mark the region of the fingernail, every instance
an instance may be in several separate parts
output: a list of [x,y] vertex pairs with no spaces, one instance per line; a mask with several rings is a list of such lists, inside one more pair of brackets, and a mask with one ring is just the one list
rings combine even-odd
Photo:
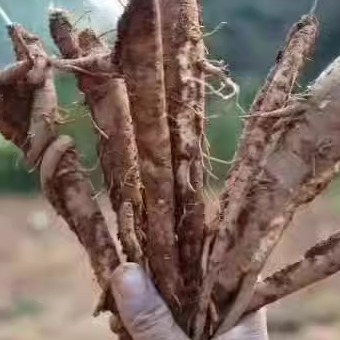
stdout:
[[114,295],[124,296],[124,298],[132,299],[137,297],[143,295],[148,288],[149,280],[144,270],[138,264],[132,263],[124,263],[117,268],[113,273],[112,278],[113,291]]
[[125,263],[115,270],[112,277],[112,292],[121,315],[124,320],[129,323],[141,315],[149,313],[163,304],[151,280],[145,272],[139,265],[132,263]]

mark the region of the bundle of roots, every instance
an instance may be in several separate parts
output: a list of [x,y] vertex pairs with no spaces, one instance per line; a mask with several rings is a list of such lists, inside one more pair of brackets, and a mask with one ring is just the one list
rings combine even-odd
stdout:
[[[319,28],[314,14],[305,15],[292,27],[269,75],[245,118],[245,127],[223,191],[218,200],[214,217],[208,216],[212,202],[204,198],[205,173],[209,173],[209,148],[206,138],[205,89],[211,90],[225,101],[237,100],[238,88],[223,65],[210,62],[206,57],[201,22],[201,9],[196,0],[130,0],[119,22],[115,47],[109,47],[93,30],[76,31],[64,10],[57,9],[50,12],[50,32],[63,57],[58,59],[49,56],[39,38],[20,25],[8,24],[8,30],[18,61],[0,72],[0,132],[23,151],[28,164],[40,172],[42,188],[48,200],[68,224],[86,250],[98,282],[103,292],[96,313],[109,310],[116,318],[114,330],[123,338],[129,338],[120,322],[110,288],[110,279],[113,271],[123,261],[136,262],[146,269],[171,309],[178,324],[194,339],[210,339],[218,329],[225,331],[234,326],[244,315],[337,272],[340,268],[340,233],[336,234],[308,251],[301,260],[262,280],[258,279],[263,266],[299,207],[311,201],[324,190],[338,172],[340,163],[340,59],[336,59],[304,93],[296,94],[296,86],[300,75],[315,46]],[[95,199],[93,189],[71,137],[58,135],[55,127],[59,120],[57,96],[54,84],[54,73],[56,69],[75,74],[80,92],[84,93],[98,139],[98,154],[112,208],[117,215],[118,235],[125,257],[120,256],[109,233],[107,224]],[[218,90],[209,83],[210,78],[222,84]]]

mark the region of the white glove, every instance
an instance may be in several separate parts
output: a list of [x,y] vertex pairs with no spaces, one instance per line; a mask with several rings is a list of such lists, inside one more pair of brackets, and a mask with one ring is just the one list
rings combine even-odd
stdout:
[[[139,265],[132,263],[125,263],[120,266],[114,271],[112,279],[112,290],[117,306],[119,313],[126,328],[134,340],[189,340],[185,333],[179,327],[175,322],[170,311],[158,293],[151,280],[145,272]],[[268,340],[265,311],[264,310],[255,313],[245,318],[236,326],[230,331],[215,338],[215,340]]]

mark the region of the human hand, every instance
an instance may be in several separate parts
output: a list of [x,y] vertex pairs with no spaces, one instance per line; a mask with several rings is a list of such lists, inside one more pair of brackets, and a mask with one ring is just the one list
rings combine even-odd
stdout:
[[[132,263],[124,263],[114,271],[112,279],[112,290],[119,313],[126,328],[134,340],[189,340],[185,333],[178,327],[170,311],[158,293],[151,280],[145,272],[139,265]],[[230,331],[214,338],[216,340],[268,340],[265,312],[262,310],[251,315],[245,318]]]

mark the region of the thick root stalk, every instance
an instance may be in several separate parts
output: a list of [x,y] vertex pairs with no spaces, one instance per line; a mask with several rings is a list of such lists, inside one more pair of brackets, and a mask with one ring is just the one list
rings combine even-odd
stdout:
[[196,297],[202,280],[201,257],[203,243],[205,214],[203,198],[204,166],[203,152],[205,152],[205,122],[204,118],[205,94],[204,88],[205,84],[204,72],[199,65],[204,58],[204,44],[200,26],[201,22],[201,15],[199,6],[196,0],[185,1],[179,0],[172,1],[160,0],[162,27],[166,97],[169,124],[170,128],[176,203],[175,211],[176,215],[176,230],[178,238],[181,272],[186,286],[185,303],[188,314],[193,313],[196,308]]
[[[144,243],[143,237],[145,222],[138,163],[138,157],[125,82],[116,72],[116,68],[111,62],[111,56],[109,48],[90,30],[79,32],[73,29],[65,12],[59,10],[50,14],[50,30],[55,42],[65,58],[74,58],[69,60],[64,60],[62,64],[58,61],[60,67],[80,68],[82,71],[73,70],[77,76],[80,90],[85,93],[86,101],[90,108],[92,117],[99,140],[99,147],[98,151],[110,199],[113,209],[117,215],[119,237],[122,242],[123,250],[129,261],[140,263],[144,262],[140,244],[137,240],[135,228],[140,241]],[[100,77],[101,72],[107,72],[107,77]],[[126,208],[131,206],[132,211]]]
[[[247,201],[241,211],[238,221],[239,234],[236,246],[230,249],[225,258],[228,268],[224,267],[219,283],[223,288],[219,290],[220,301],[225,305],[230,303],[227,298],[223,300],[224,290],[231,291],[236,290],[239,284],[238,277],[241,277],[241,282],[249,282],[243,286],[243,291],[254,289],[257,277],[271,252],[279,240],[283,232],[300,206],[311,201],[325,189],[339,170],[340,153],[338,149],[340,144],[338,122],[340,115],[338,94],[340,90],[338,76],[340,72],[340,63],[338,57],[315,82],[304,99],[297,99],[292,103],[292,107],[300,107],[300,112],[290,120],[284,131],[280,133],[280,138],[273,138],[261,171],[256,177],[247,197]],[[249,301],[244,301],[242,309],[246,308]]]
[[[227,187],[221,198],[220,209],[221,213],[216,219],[215,226],[219,226],[210,258],[206,277],[200,299],[200,311],[197,321],[198,325],[203,324],[214,285],[219,281],[223,281],[223,288],[219,290],[218,299],[221,299],[221,293],[224,297],[224,301],[230,302],[241,280],[245,264],[239,264],[240,259],[234,258],[233,249],[241,247],[239,240],[244,230],[239,224],[244,206],[248,201],[248,196],[255,178],[260,171],[267,151],[267,146],[273,133],[273,126],[279,121],[277,117],[259,117],[249,118],[237,153],[236,160],[228,176]],[[307,58],[313,49],[318,32],[318,25],[316,19],[310,15],[302,18],[300,22],[294,25],[288,36],[286,47],[277,60],[277,64],[260,93],[252,109],[256,111],[263,110],[269,112],[286,106],[298,78]],[[240,317],[241,310],[247,305],[248,301],[242,301],[242,308],[237,307],[237,311],[231,310],[232,324]],[[243,289],[242,297],[248,299],[251,295],[249,291],[252,283],[246,282],[248,294]],[[235,284],[231,290],[224,285],[227,276]],[[257,245],[260,239],[255,236],[252,241]],[[280,135],[282,126],[278,128]],[[200,329],[199,335],[202,333],[202,325]],[[219,311],[223,315],[226,311]],[[222,275],[222,279],[217,277]]]
[[174,204],[174,187],[171,152],[170,137],[166,111],[161,32],[159,7],[157,0],[135,1],[130,2],[119,22],[118,31],[118,38],[112,60],[123,74],[126,81],[131,107],[132,116],[135,127],[141,175],[145,198],[145,206],[147,214],[148,226],[146,230],[147,244],[147,256],[150,262],[150,266],[156,282],[164,297],[174,310],[179,308],[181,280],[179,271],[178,252],[175,233]]

